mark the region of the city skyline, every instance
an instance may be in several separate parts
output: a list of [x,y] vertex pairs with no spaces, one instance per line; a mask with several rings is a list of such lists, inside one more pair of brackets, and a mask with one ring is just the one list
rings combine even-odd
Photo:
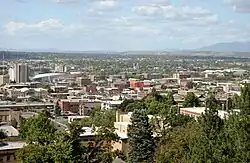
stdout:
[[213,0],[209,1],[195,0],[129,0],[124,1],[120,0],[38,0],[34,1],[28,0],[4,0],[0,8],[0,48],[15,49],[47,49],[52,48],[60,50],[100,51],[105,50],[115,51],[132,50],[154,50],[177,49],[192,49],[220,42],[249,41],[250,35],[250,24],[248,22],[250,15],[250,0]]

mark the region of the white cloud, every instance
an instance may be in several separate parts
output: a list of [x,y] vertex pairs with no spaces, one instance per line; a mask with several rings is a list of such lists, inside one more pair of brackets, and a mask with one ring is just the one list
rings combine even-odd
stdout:
[[88,9],[89,13],[97,15],[101,15],[105,12],[113,11],[114,10],[118,8],[118,0],[95,0],[97,1],[93,1],[91,6],[89,10]]
[[108,9],[112,9],[116,7],[117,5],[118,4],[116,0],[103,0],[99,2],[98,3],[97,8],[103,9],[104,10]]
[[120,18],[115,18],[114,21],[113,19],[111,23],[113,24],[111,25],[125,26],[133,26],[135,23],[133,18],[127,17],[118,17]]
[[77,0],[52,0],[53,2],[60,3],[64,3],[71,2],[75,2]]
[[177,7],[170,5],[147,5],[145,6],[137,6],[132,9],[135,12],[140,15],[145,16],[151,16],[155,18],[159,17],[166,20],[181,21],[189,21],[192,23],[197,24],[202,23],[200,24],[209,23],[214,23],[218,22],[218,16],[215,14],[214,14],[208,10],[204,9],[200,7],[191,7],[189,6]]
[[161,5],[167,5],[171,4],[170,1],[171,0],[143,0],[145,3],[145,1],[149,1],[150,4]]
[[151,24],[146,21],[139,19],[141,18],[133,17],[125,17],[121,16],[123,17],[118,17],[111,20],[109,24],[109,26],[113,27],[110,29],[115,32],[127,35],[136,36],[149,37],[158,35],[162,32],[161,30],[161,26],[155,26]]
[[[250,24],[248,24],[236,19],[231,21],[227,20],[219,21],[219,17],[211,11],[201,7],[188,6],[181,4],[175,5],[171,4],[169,0],[44,0],[56,3],[78,2],[80,3],[73,3],[78,5],[75,11],[80,13],[77,18],[71,21],[77,21],[84,22],[84,25],[67,23],[57,19],[52,19],[35,22],[25,22],[11,21],[6,23],[9,19],[2,21],[5,25],[4,30],[0,30],[5,38],[16,40],[26,40],[31,42],[37,40],[49,40],[40,42],[46,42],[50,47],[49,41],[54,42],[58,42],[58,47],[61,42],[68,42],[59,46],[63,47],[69,45],[81,47],[82,42],[86,43],[94,47],[103,46],[103,42],[108,48],[114,42],[120,45],[124,43],[130,46],[135,46],[135,41],[147,48],[153,47],[176,46],[185,47],[209,44],[217,42],[244,40],[249,40],[250,36]],[[236,0],[227,0],[227,4],[235,3],[235,7],[239,12],[239,0],[236,5]],[[98,16],[89,16],[90,13]],[[135,6],[131,11],[131,5]],[[97,44],[98,40],[102,44]],[[71,40],[70,43],[66,40]],[[6,36],[8,34],[13,36]],[[110,42],[105,40],[112,40]],[[120,40],[120,42],[115,40]]]
[[83,27],[79,25],[80,26],[72,25],[67,25],[63,24],[60,20],[54,19],[48,19],[48,20],[37,22],[39,23],[33,23],[27,24],[29,23],[11,21],[4,25],[5,31],[6,33],[10,35],[14,35],[20,32],[27,32],[27,33],[31,32],[35,33],[40,32],[45,32],[45,33],[65,31],[74,30],[81,28],[82,29]]
[[250,0],[224,0],[225,3],[231,6],[233,6],[231,7],[235,10],[233,11],[240,12],[248,12],[246,13],[250,12]]
[[138,6],[133,8],[132,10],[137,13],[144,16],[144,15],[147,16],[154,16],[163,14],[163,10],[161,6],[158,6],[152,5],[150,6]]

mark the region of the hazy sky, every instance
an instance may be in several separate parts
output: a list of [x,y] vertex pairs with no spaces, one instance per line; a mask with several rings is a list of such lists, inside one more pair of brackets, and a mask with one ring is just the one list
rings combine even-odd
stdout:
[[1,0],[0,11],[0,48],[25,49],[46,49],[53,48],[61,50],[114,50],[118,51],[129,50],[154,50],[177,49],[181,48],[186,49],[199,47],[219,42],[246,41],[250,41],[250,0]]

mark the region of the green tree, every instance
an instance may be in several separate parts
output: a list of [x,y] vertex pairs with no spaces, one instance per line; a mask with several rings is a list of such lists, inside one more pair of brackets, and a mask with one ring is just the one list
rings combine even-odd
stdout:
[[222,153],[227,156],[223,157],[227,159],[225,162],[239,163],[242,162],[250,162],[250,126],[250,120],[249,116],[240,114],[231,114],[226,121],[225,126],[225,131],[223,137],[222,150],[223,148]]
[[129,103],[124,110],[124,112],[132,112],[136,109],[141,109],[145,107],[145,103],[143,101],[137,100],[132,103]]
[[[103,111],[99,108],[95,108],[90,112],[90,116],[87,118],[85,118],[78,122],[75,122],[75,125],[80,124],[80,126],[94,127],[93,128],[93,132],[95,132],[96,136],[94,140],[88,144],[87,148],[81,149],[85,152],[82,155],[82,159],[89,163],[90,162],[97,163],[102,162],[106,163],[112,162],[115,157],[117,156],[117,152],[112,151],[112,143],[116,141],[118,141],[118,135],[114,132],[115,130],[114,126],[115,118],[115,111],[113,110],[107,110]],[[71,125],[74,124],[73,122]],[[75,135],[77,134],[72,134]]]
[[218,114],[218,110],[221,109],[219,101],[212,95],[206,100],[206,108],[205,113],[198,119],[198,123],[194,121],[176,113],[172,106],[163,115],[165,128],[161,133],[161,137],[156,150],[156,162],[163,163],[174,162],[172,163],[187,162],[198,163],[202,162],[209,163],[214,162],[225,163],[233,163],[250,162],[250,118],[248,114],[248,89],[242,88],[241,96],[235,96],[232,101],[232,108],[237,108],[242,110],[239,113],[232,110],[226,119],[221,119]]
[[83,126],[77,121],[74,122],[68,125],[69,133],[68,135],[65,135],[65,140],[71,141],[70,142],[73,150],[72,153],[72,157],[75,162],[81,162],[86,154],[85,155],[86,151],[85,148],[81,146],[80,134],[85,132],[84,131],[82,128]]
[[69,134],[65,132],[61,133],[56,131],[54,127],[51,123],[46,112],[42,112],[38,115],[30,118],[21,122],[21,127],[20,136],[26,139],[27,146],[25,146],[17,152],[17,161],[25,163],[41,163],[46,162],[50,163],[59,162],[74,162],[76,158],[74,154],[73,155],[74,149],[73,143],[75,137],[71,138]]
[[54,113],[56,116],[60,116],[61,114],[61,109],[59,105],[59,101],[57,101],[54,111]]
[[56,131],[55,127],[51,124],[51,122],[46,114],[46,112],[42,112],[37,116],[32,117],[24,121],[22,121],[21,126],[20,135],[22,138],[26,138],[26,142],[29,144],[31,144],[35,142],[38,144],[43,145],[49,144],[50,142],[54,140],[54,135]]
[[241,110],[241,99],[239,95],[235,94],[232,99],[232,105],[233,109]]
[[25,163],[54,163],[53,159],[52,159],[48,150],[47,146],[39,146],[41,145],[30,144],[21,149],[17,151],[16,155],[17,159],[18,162]]
[[192,150],[190,145],[197,142],[195,141],[201,136],[201,132],[197,123],[193,121],[186,124],[182,126],[183,125],[173,128],[173,130],[168,132],[168,133],[161,137],[160,141],[158,143],[156,154],[156,162],[159,163],[174,163],[189,162],[188,157],[188,155],[191,151]]
[[188,92],[186,96],[185,95],[185,100],[183,104],[183,107],[197,107],[201,106],[199,98],[196,96],[195,95],[193,92]]
[[218,109],[220,108],[218,100],[212,95],[206,100],[206,108],[205,113],[197,120],[199,121],[202,133],[202,138],[196,141],[198,142],[193,146],[193,150],[197,152],[195,153],[199,155],[193,155],[192,159],[192,162],[197,162],[196,159],[199,158],[199,161],[204,162],[217,162],[221,159],[219,155],[215,155],[217,152],[220,141],[220,137],[223,132],[224,127],[224,123],[222,119],[218,116]]
[[233,102],[232,98],[229,97],[226,102],[226,110],[229,111],[233,109]]
[[157,114],[163,109],[164,105],[156,100],[153,100],[150,102],[145,103],[145,104],[147,108],[147,113],[151,115],[153,115]]
[[122,111],[123,112],[125,112],[126,107],[131,103],[135,102],[134,101],[133,99],[125,99],[120,105],[118,109]]
[[173,93],[172,92],[168,92],[167,96],[165,98],[164,96],[163,102],[165,102],[169,105],[176,105],[177,104],[175,100],[174,101]]
[[148,117],[145,110],[144,109],[140,110],[135,109],[133,113],[131,119],[131,125],[128,126],[128,142],[129,146],[128,155],[128,162],[133,163],[137,162],[144,163],[150,163],[154,162],[154,157],[155,145],[154,140],[152,136],[152,131],[150,126]]
[[60,116],[61,114],[61,109],[59,107],[55,107],[54,113],[56,116]]
[[242,114],[250,115],[250,84],[245,84],[244,87],[241,88],[240,102],[240,106]]
[[57,138],[52,142],[52,143],[48,145],[48,152],[53,160],[57,163],[66,162],[73,162],[75,160],[73,152],[74,151],[73,147],[74,147],[72,143],[72,139],[67,139],[67,137],[65,137],[65,133],[56,133],[55,137]]
[[155,88],[153,88],[150,94],[150,96],[152,96],[156,101],[160,101],[162,98],[162,97],[157,91]]

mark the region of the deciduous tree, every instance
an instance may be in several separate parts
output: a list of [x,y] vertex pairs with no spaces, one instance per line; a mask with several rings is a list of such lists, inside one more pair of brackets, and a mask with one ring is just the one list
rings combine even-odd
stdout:
[[185,100],[183,104],[183,107],[199,107],[201,105],[200,102],[199,98],[196,96],[195,95],[193,92],[188,92],[186,96],[185,95]]

